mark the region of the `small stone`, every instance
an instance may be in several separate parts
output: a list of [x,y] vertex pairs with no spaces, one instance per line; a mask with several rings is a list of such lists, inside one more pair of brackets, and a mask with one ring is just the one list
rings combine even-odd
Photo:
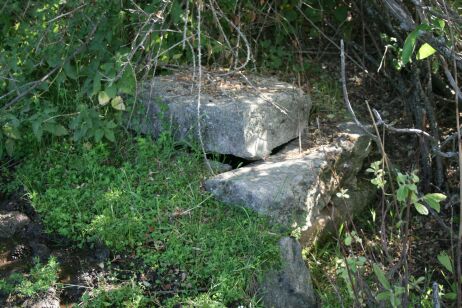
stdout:
[[45,244],[34,242],[29,242],[29,244],[32,250],[33,256],[39,258],[41,263],[46,263],[50,256],[50,250]]
[[0,238],[10,238],[18,232],[22,230],[26,225],[30,223],[30,219],[22,213],[17,211],[8,212],[0,211]]

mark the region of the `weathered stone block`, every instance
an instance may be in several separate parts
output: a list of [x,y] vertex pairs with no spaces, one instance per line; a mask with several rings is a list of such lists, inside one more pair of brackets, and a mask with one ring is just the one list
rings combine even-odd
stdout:
[[[269,155],[273,149],[297,137],[300,129],[306,123],[311,106],[310,98],[299,89],[287,83],[278,81],[272,78],[265,78],[253,76],[247,77],[251,84],[241,79],[234,77],[220,78],[209,74],[213,81],[203,83],[202,88],[200,113],[201,127],[201,132],[206,152],[225,154],[231,154],[245,159],[256,160],[263,158]],[[172,129],[177,139],[182,140],[190,138],[197,141],[198,116],[197,111],[197,89],[191,73],[156,77],[149,83],[145,83],[140,92],[140,100],[146,111],[132,122],[131,127],[135,127],[136,122],[142,123],[138,128],[144,133],[149,133],[156,137],[165,127]]]
[[221,174],[211,178],[205,182],[205,188],[218,199],[227,204],[244,206],[271,217],[273,221],[284,225],[290,228],[299,228],[303,232],[312,227],[324,208],[328,205],[338,188],[348,186],[354,181],[357,174],[362,167],[364,158],[368,155],[371,147],[370,138],[357,132],[352,126],[344,126],[341,133],[334,142],[329,145],[311,149],[306,153],[299,154],[297,144],[292,142],[279,154],[272,156],[266,161],[253,163],[242,168]]

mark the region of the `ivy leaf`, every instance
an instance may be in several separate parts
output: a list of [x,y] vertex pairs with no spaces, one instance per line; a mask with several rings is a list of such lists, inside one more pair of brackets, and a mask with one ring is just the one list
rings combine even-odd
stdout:
[[111,100],[111,106],[115,109],[120,111],[124,111],[126,110],[125,106],[123,102],[123,98],[121,96],[117,96]]
[[418,60],[422,60],[434,54],[436,51],[432,46],[427,43],[424,43],[419,49],[417,53],[416,58]]
[[416,209],[420,214],[424,215],[428,215],[429,211],[428,210],[423,204],[417,202],[415,203],[414,204],[414,205]]
[[100,91],[98,94],[98,101],[101,106],[105,106],[110,100],[110,98],[108,94],[104,91]]
[[450,272],[453,273],[453,268],[452,263],[447,253],[445,252],[441,252],[437,257],[438,261]]
[[440,202],[445,200],[446,198],[447,197],[443,194],[439,193],[433,193],[431,194],[426,194],[423,198],[429,205],[432,208],[439,213],[440,211]]
[[391,288],[390,284],[388,280],[385,275],[385,274],[382,270],[378,265],[374,263],[373,266],[373,270],[377,278],[381,284],[385,289],[390,290]]

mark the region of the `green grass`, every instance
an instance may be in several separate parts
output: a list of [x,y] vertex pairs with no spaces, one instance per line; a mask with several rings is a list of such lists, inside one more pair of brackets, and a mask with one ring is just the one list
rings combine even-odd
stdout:
[[[177,297],[177,301],[185,301],[206,295],[208,299],[225,304],[238,301],[245,304],[253,300],[246,290],[248,282],[270,267],[279,263],[277,243],[280,236],[272,232],[267,220],[243,208],[221,205],[200,188],[206,174],[201,155],[174,150],[175,144],[167,133],[156,142],[141,138],[113,145],[101,143],[76,143],[68,142],[56,143],[31,157],[17,170],[17,179],[26,188],[33,206],[40,215],[48,232],[56,232],[74,240],[79,244],[101,241],[115,252],[133,252],[147,264],[161,273],[175,267],[187,273],[185,285],[189,286],[188,290]],[[198,290],[206,289],[204,295]]]

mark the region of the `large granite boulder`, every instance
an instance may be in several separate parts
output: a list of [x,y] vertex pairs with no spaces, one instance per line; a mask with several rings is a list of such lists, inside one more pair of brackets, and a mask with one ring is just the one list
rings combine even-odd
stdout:
[[307,231],[312,227],[328,205],[339,188],[346,187],[355,182],[357,173],[361,170],[365,158],[369,153],[371,146],[370,138],[361,134],[352,124],[339,126],[340,132],[332,143],[328,145],[315,147],[299,154],[297,142],[288,144],[279,154],[272,156],[264,161],[253,163],[241,168],[212,177],[205,182],[205,188],[221,201],[228,204],[248,207],[260,213],[271,217],[273,221],[286,226],[290,229],[298,228],[302,232]]
[[280,240],[279,244],[281,253],[282,269],[270,271],[266,274],[261,284],[260,289],[264,306],[270,308],[294,308],[305,307],[303,308],[317,307],[316,297],[312,283],[310,273],[302,257],[301,248],[300,244],[294,239],[290,237],[285,237]]
[[[268,156],[273,149],[297,137],[307,120],[311,106],[311,99],[299,89],[289,84],[275,79],[250,76],[246,79],[235,77],[220,77],[209,72],[202,85],[200,114],[201,126],[201,133],[206,151],[222,154],[229,154],[249,160],[257,160]],[[130,127],[157,137],[163,130],[172,129],[176,138],[180,140],[186,140],[191,139],[197,141],[198,132],[197,95],[197,80],[193,80],[191,72],[164,76],[159,76],[142,85],[139,96],[140,107],[135,115],[131,117]]]

